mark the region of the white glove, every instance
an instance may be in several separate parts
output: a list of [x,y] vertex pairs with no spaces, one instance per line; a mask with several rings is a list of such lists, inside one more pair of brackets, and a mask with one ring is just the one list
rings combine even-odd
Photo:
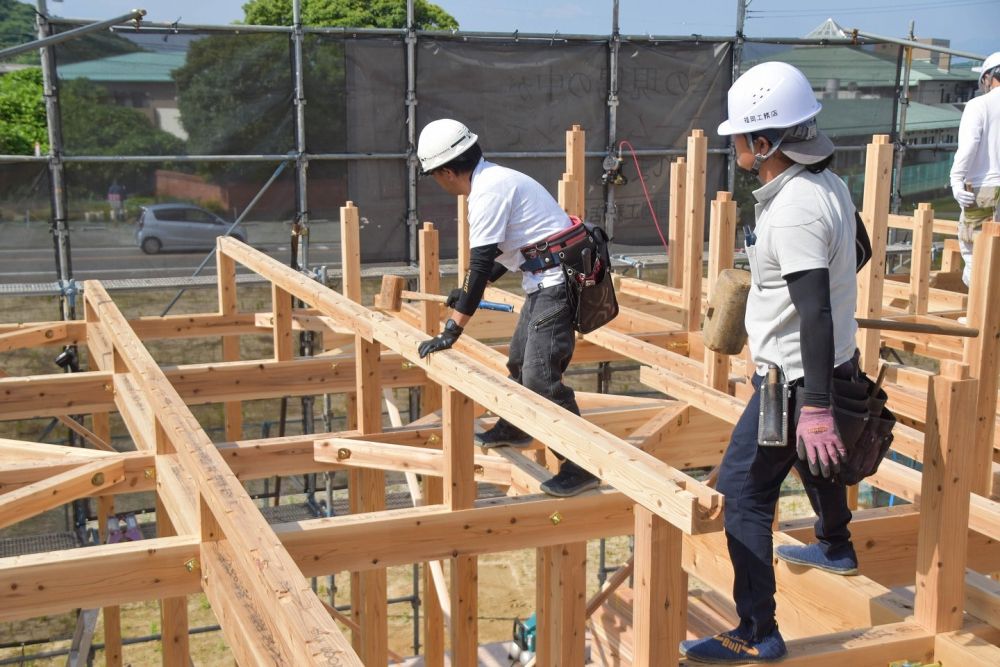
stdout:
[[953,183],[952,188],[954,198],[962,208],[967,208],[973,206],[976,201],[975,195],[971,192],[966,191],[962,185],[954,185]]

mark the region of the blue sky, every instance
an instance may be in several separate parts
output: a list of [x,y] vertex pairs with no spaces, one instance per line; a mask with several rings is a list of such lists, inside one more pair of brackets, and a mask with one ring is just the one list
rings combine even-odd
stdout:
[[[882,35],[902,37],[908,33],[910,20],[914,20],[916,36],[950,39],[952,47],[969,52],[987,54],[1000,49],[1000,0],[840,0],[836,2],[808,0],[750,0],[746,34],[753,36],[801,36],[830,16],[845,28],[855,28]],[[506,32],[556,32],[564,34],[606,34],[610,31],[612,0],[437,0],[437,4],[457,18],[463,30]],[[699,0],[691,3],[680,0],[620,0],[620,21],[623,34],[684,35],[688,34],[727,35],[734,33],[737,0]],[[189,23],[223,24],[243,19],[242,0],[63,0],[48,0],[49,12],[66,17],[98,19],[120,15],[137,6],[147,9],[150,20]]]

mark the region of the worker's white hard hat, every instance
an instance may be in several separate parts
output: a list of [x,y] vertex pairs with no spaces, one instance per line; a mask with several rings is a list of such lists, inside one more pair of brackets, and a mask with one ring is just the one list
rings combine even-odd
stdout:
[[[971,71],[985,75],[994,69],[1000,66],[1000,51],[998,51],[993,53],[984,60],[981,66],[977,67],[972,67]],[[983,79],[981,75],[980,80]]]
[[718,126],[719,135],[743,134],[771,128],[780,129],[798,125],[816,116],[822,107],[818,101],[807,78],[796,68],[784,62],[766,62],[752,67],[735,81],[728,92],[728,119]]
[[421,132],[418,141],[417,156],[421,164],[422,172],[426,174],[439,167],[446,164],[462,154],[477,142],[478,136],[470,131],[465,125],[458,121],[450,119],[440,119],[428,123]]
[[[794,66],[781,62],[766,62],[753,67],[735,81],[728,92],[728,119],[718,126],[718,133],[722,135],[745,134],[767,130],[784,130],[771,141],[772,153],[779,148],[787,157],[800,164],[816,164],[834,153],[834,145],[827,136],[818,129],[815,118],[822,108],[804,74]],[[766,156],[755,156],[755,170],[762,161],[771,156],[769,152]]]

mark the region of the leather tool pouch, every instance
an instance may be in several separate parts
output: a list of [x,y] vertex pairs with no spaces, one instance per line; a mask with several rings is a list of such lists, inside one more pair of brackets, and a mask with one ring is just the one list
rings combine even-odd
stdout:
[[783,372],[776,365],[769,365],[768,371],[759,387],[760,408],[758,424],[758,445],[764,447],[780,447],[789,444],[788,433],[789,414],[788,409],[790,391],[784,380]]

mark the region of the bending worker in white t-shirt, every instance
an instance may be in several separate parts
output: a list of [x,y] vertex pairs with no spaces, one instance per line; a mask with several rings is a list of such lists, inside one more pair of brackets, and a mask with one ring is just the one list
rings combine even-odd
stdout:
[[818,543],[802,546],[780,546],[776,556],[787,561],[844,575],[857,573],[857,560],[847,527],[852,516],[847,504],[846,487],[832,476],[846,452],[835,427],[831,397],[833,378],[855,371],[856,239],[855,208],[843,180],[827,169],[835,146],[817,128],[815,118],[821,108],[806,77],[791,65],[774,61],[752,67],[733,84],[728,94],[728,119],[719,126],[719,134],[733,136],[739,167],[757,175],[763,186],[754,191],[756,227],[745,236],[752,278],[745,319],[750,351],[758,370],[752,382],[757,389],[774,366],[790,387],[788,441],[758,444],[761,392],[756,390],[735,427],[719,470],[717,490],[725,495],[725,531],[734,573],[733,595],[741,625],[711,638],[681,642],[681,651],[689,660],[716,663],[772,662],[781,660],[788,653],[776,623],[772,524],[782,482],[796,465],[817,518],[815,529]]
[[979,87],[983,94],[970,100],[963,111],[959,128],[958,145],[950,175],[950,181],[954,197],[961,207],[959,223],[959,246],[964,261],[963,280],[966,285],[970,284],[974,240],[983,223],[991,220],[1000,221],[1000,117],[1000,50],[989,56],[980,67],[972,70],[980,72]]
[[[540,184],[523,173],[485,161],[476,135],[460,122],[442,118],[426,125],[419,136],[417,152],[424,175],[430,175],[448,194],[468,196],[470,266],[462,287],[452,291],[447,304],[454,309],[442,332],[419,346],[420,357],[451,347],[457,340],[482,299],[486,286],[510,270],[521,270],[527,260],[521,251],[571,226],[569,216]],[[576,340],[562,272],[558,265],[533,271],[524,270],[522,284],[526,297],[510,345],[507,365],[511,379],[579,416],[574,391],[561,380],[573,354]],[[543,491],[554,496],[571,496],[599,486],[599,478],[556,453],[561,461],[559,473],[540,485]],[[475,435],[476,443],[485,448],[501,446],[527,447],[534,438],[501,418],[492,429]]]

